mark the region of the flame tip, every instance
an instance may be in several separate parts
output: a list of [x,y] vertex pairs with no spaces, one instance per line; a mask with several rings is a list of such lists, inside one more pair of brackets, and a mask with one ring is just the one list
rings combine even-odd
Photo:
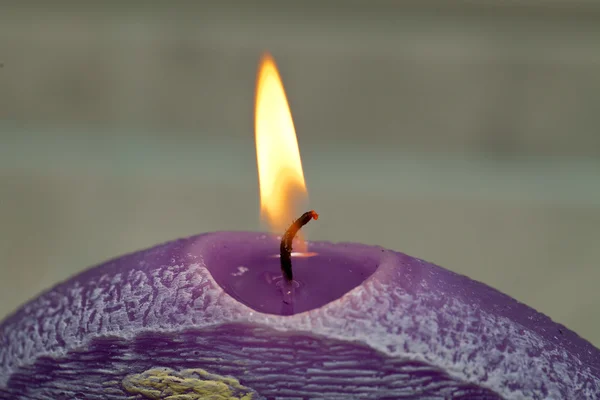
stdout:
[[264,51],[261,55],[261,60],[273,60],[273,58],[272,54],[268,51]]

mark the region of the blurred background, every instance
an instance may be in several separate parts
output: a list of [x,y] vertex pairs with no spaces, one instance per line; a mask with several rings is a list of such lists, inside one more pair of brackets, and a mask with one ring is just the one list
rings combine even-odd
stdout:
[[1,6],[0,19],[0,319],[32,296],[92,264],[162,242],[209,230],[260,230],[253,124],[253,100],[256,68],[262,51],[269,50],[278,62],[296,125],[312,208],[322,214],[319,221],[306,228],[310,240],[350,241],[377,244],[422,258],[489,284],[547,314],[600,347],[600,289],[600,54],[600,3],[593,0],[454,1],[312,1],[294,2],[224,0],[197,2],[172,1],[165,8],[144,6],[141,2],[99,2],[76,9],[56,1]]

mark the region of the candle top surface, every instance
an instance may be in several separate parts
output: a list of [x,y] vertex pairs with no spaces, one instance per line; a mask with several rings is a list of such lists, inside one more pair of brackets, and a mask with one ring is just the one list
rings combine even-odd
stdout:
[[[230,296],[258,312],[280,315],[291,315],[315,309],[340,298],[348,292],[358,286],[375,272],[381,258],[379,250],[372,248],[359,248],[352,246],[323,246],[319,244],[310,244],[307,252],[292,254],[293,281],[288,283],[283,276],[281,269],[278,243],[265,235],[254,241],[238,241],[233,245],[228,237],[224,237],[222,241],[214,240],[208,249],[204,246],[190,248],[190,254],[202,255],[207,268],[216,282]],[[288,300],[284,294],[288,284],[293,293]]]
[[[309,242],[309,251],[320,254],[323,260],[316,256],[305,267],[298,263],[297,278],[301,283],[321,284],[363,265],[362,275],[347,277],[349,283],[328,294],[319,294],[322,305],[312,299],[303,300],[306,311],[284,316],[277,308],[257,312],[263,298],[282,302],[276,291],[258,296],[240,291],[239,280],[244,276],[260,279],[261,274],[247,275],[251,266],[274,274],[278,267],[277,258],[262,263],[263,258],[277,255],[279,239],[271,235],[247,232],[217,232],[179,240],[118,258],[83,272],[29,302],[0,324],[0,387],[13,372],[45,355],[57,356],[99,337],[133,337],[147,331],[168,332],[205,328],[234,323],[273,328],[278,332],[297,332],[366,345],[385,356],[419,361],[443,369],[454,378],[483,385],[508,398],[593,398],[600,390],[600,351],[573,332],[544,315],[488,286],[419,259],[378,247],[344,243]],[[255,284],[267,291],[272,285],[266,280]],[[330,264],[345,267],[337,271]],[[311,273],[303,276],[303,268]]]

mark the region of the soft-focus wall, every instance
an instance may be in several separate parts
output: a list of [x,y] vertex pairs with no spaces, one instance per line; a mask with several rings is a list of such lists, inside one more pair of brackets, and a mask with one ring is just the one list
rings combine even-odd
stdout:
[[323,217],[307,229],[309,238],[379,244],[423,258],[487,283],[527,303],[600,345],[600,321],[597,317],[600,244],[600,6],[596,1],[525,0],[520,2],[474,2],[311,1],[283,6],[282,2],[204,1],[193,7],[184,2],[171,2],[168,8],[154,8],[135,2],[104,2],[76,9],[59,2],[0,7],[0,318],[42,290],[94,263],[164,241],[204,231],[229,229],[260,230],[252,116],[254,81],[260,52],[270,50],[279,64],[296,124],[312,204]]

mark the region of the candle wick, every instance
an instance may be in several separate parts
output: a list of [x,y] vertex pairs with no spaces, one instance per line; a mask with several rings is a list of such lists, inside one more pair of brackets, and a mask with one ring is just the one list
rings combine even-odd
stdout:
[[302,226],[306,225],[311,219],[317,220],[319,216],[314,210],[312,210],[305,213],[292,223],[283,236],[280,245],[280,259],[282,272],[285,279],[289,282],[293,281],[292,263],[291,261],[292,245],[293,240]]

